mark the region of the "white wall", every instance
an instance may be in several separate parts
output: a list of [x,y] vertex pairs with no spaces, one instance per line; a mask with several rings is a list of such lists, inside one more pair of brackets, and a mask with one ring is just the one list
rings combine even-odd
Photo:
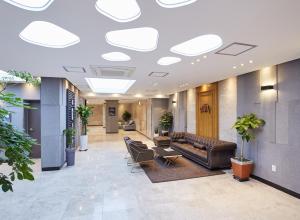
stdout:
[[218,83],[219,91],[218,90],[219,96],[219,139],[222,140],[234,142],[238,141],[237,140],[237,136],[235,130],[231,128],[236,119],[237,115],[237,79],[236,77],[232,77],[225,80],[221,81]]
[[189,89],[187,92],[187,132],[191,133],[196,134],[196,88],[192,88],[194,89]]

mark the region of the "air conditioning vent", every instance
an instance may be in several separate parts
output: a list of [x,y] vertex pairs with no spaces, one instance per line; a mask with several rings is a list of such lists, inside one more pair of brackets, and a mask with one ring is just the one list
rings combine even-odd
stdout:
[[131,77],[135,70],[135,67],[111,67],[95,66],[91,66],[92,71],[93,70],[97,77],[110,78],[127,78]]
[[215,53],[215,54],[224,55],[233,56],[237,56],[248,51],[258,46],[254,45],[242,43],[239,43],[235,42],[223,48]]
[[152,72],[147,76],[154,77],[165,77],[170,73],[164,72]]
[[84,67],[67,66],[63,66],[63,69],[67,72],[82,73],[86,73],[86,71]]

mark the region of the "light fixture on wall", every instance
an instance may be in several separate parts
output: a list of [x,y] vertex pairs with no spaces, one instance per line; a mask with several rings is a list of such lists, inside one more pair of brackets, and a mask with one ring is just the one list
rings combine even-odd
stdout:
[[176,104],[176,101],[174,100],[173,99],[172,104]]
[[261,86],[261,91],[270,90],[274,89],[274,85],[264,85],[266,86]]

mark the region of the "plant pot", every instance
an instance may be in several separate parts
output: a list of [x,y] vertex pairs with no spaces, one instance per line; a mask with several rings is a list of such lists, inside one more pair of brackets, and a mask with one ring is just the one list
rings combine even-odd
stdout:
[[66,158],[67,166],[73,166],[75,163],[75,148],[66,148]]
[[158,137],[160,135],[158,133],[154,133],[154,137]]
[[80,138],[80,149],[78,150],[83,151],[87,151],[88,149],[88,136],[86,135],[81,135]]
[[235,158],[231,158],[232,167],[233,173],[233,177],[241,182],[244,181],[248,181],[251,173],[252,173],[253,167],[253,161],[249,160],[241,161]]

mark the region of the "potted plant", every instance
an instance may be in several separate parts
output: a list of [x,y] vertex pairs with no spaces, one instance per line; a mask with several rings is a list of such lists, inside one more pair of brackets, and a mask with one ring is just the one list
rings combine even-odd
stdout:
[[242,116],[237,118],[237,120],[233,126],[241,137],[242,141],[240,156],[235,158],[231,158],[233,172],[233,176],[234,178],[239,180],[240,181],[245,181],[249,180],[249,177],[253,169],[253,161],[244,158],[244,145],[246,140],[247,144],[250,141],[255,139],[255,137],[254,130],[259,128],[265,125],[265,121],[263,119],[257,118],[256,114],[250,113],[252,114],[246,114]]
[[122,115],[122,119],[126,122],[128,122],[131,118],[131,113],[130,113],[127,111],[125,111]]
[[79,116],[81,120],[81,127],[82,125],[80,140],[80,151],[87,151],[88,149],[88,143],[87,128],[88,120],[90,116],[91,116],[93,112],[92,113],[92,108],[81,104],[77,107],[76,111]]
[[161,117],[159,123],[159,124],[162,129],[162,133],[163,135],[167,133],[169,133],[170,129],[172,128],[173,122],[173,114],[170,112],[165,112]]
[[73,144],[74,137],[76,132],[75,129],[71,128],[68,128],[64,130],[63,133],[66,137],[66,156],[67,166],[73,166],[75,162],[75,146]]

